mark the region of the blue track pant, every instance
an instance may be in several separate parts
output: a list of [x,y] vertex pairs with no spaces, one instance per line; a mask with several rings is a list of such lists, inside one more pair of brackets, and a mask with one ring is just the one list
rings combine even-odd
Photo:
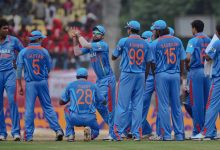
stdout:
[[7,137],[7,133],[6,129],[4,111],[3,107],[4,103],[3,98],[4,89],[6,90],[8,98],[10,110],[10,115],[12,122],[12,128],[11,132],[12,136],[16,135],[20,135],[20,121],[19,117],[18,108],[16,102],[16,81],[16,76],[15,71],[13,68],[12,70],[4,71],[0,71],[0,135],[2,135],[5,137]]
[[99,126],[97,122],[96,115],[97,114],[80,114],[73,112],[69,111],[67,107],[64,112],[65,113],[66,127],[66,135],[67,137],[71,135],[75,135],[74,126],[85,126],[83,127],[87,126],[91,128],[91,138],[94,139],[99,135]]
[[112,137],[114,133],[113,127],[114,125],[115,104],[115,100],[116,94],[115,95],[116,89],[116,81],[115,76],[109,76],[103,79],[97,80],[97,85],[101,94],[102,94],[104,98],[105,96],[105,100],[107,100],[107,106],[105,106],[102,104],[97,104],[96,108],[102,117],[104,121],[108,124],[109,128],[109,133]]
[[184,131],[183,114],[181,109],[180,98],[180,75],[179,73],[173,74],[171,74],[164,72],[160,73],[157,73],[155,77],[156,83],[156,91],[158,98],[158,113],[160,120],[160,125],[161,135],[164,140],[168,140],[171,139],[171,131],[170,114],[169,103],[171,107],[172,121],[172,122],[175,134],[175,139],[178,140],[184,140]]
[[43,80],[41,81],[36,81],[26,82],[26,97],[25,116],[25,130],[24,137],[27,141],[28,140],[33,138],[34,128],[34,109],[36,98],[38,97],[40,101],[44,114],[49,124],[51,129],[53,129],[56,133],[56,131],[61,130],[61,128],[58,122],[58,119],[56,114],[51,103],[51,100],[49,94],[48,84],[47,80]]
[[189,79],[190,85],[189,89],[190,97],[190,102],[192,110],[193,126],[193,135],[200,133],[203,128],[205,120],[205,106],[207,102],[209,93],[210,85],[210,79],[204,75],[204,69],[202,68],[198,68],[200,69],[195,69],[190,71],[189,74]]
[[[115,121],[114,130],[115,136],[114,134],[114,139],[118,140],[122,140],[121,135],[125,130],[129,123],[129,118],[133,119],[132,120],[131,129],[132,136],[140,140],[142,133],[142,117],[143,100],[144,84],[145,74],[143,73],[130,73],[122,72],[120,77],[118,93],[118,99],[116,107],[115,116]],[[129,107],[131,101],[131,106],[132,114],[130,117],[129,112]]]

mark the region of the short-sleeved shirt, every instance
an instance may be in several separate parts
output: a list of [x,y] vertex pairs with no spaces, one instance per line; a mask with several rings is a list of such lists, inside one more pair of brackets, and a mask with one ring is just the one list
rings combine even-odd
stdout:
[[217,40],[212,46],[208,53],[207,54],[213,61],[212,76],[213,78],[218,77],[220,77],[220,40]]
[[193,38],[189,40],[186,50],[186,52],[191,54],[190,65],[190,69],[201,68],[205,67],[204,66],[205,57],[204,59],[205,54],[205,50],[210,42],[211,40],[208,36],[201,32],[202,33],[197,33]]
[[118,57],[121,56],[120,68],[122,72],[141,73],[145,72],[146,70],[146,66],[147,62],[151,62],[153,58],[152,55],[149,44],[143,39],[138,35],[134,34],[133,34],[128,37],[120,39],[115,50],[114,50],[112,54],[114,57]]
[[61,100],[65,102],[66,102],[70,101],[70,105],[69,109],[74,112],[79,113],[84,113],[82,114],[89,113],[94,113],[96,112],[95,103],[99,101],[103,101],[104,99],[99,93],[95,84],[91,82],[84,80],[78,80],[76,81],[71,83],[67,85],[67,86],[62,93]]
[[92,65],[94,72],[95,72],[98,79],[102,79],[110,75],[113,75],[113,73],[112,69],[110,65],[109,58],[109,47],[107,43],[104,41],[103,40],[96,42],[92,42],[92,48],[90,49],[85,48],[81,48],[82,53],[85,54],[89,53],[90,55],[90,61]]
[[180,71],[180,61],[185,59],[186,58],[186,54],[182,43],[180,39],[174,36],[166,35],[162,36],[161,35],[158,39],[154,40],[151,46],[152,46],[152,51],[154,59],[154,64],[155,62],[156,68],[155,73],[165,72],[170,73],[179,73]]
[[41,47],[40,43],[31,43],[19,53],[17,61],[17,66],[20,70],[21,69],[24,67],[24,77],[27,82],[32,81],[39,81],[43,80],[48,79],[48,74],[51,68],[51,60],[50,56],[48,52],[45,48]]
[[4,42],[2,43],[0,43],[0,71],[2,71],[9,70],[13,68],[13,61],[17,60],[16,59],[16,52],[19,52],[24,48],[22,44],[17,38],[13,36],[7,35],[7,36]]

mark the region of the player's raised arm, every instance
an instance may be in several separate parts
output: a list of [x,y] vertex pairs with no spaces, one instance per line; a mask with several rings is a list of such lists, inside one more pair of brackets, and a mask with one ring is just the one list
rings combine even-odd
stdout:
[[82,51],[80,49],[79,45],[79,41],[76,35],[76,32],[80,32],[78,31],[74,28],[71,28],[69,32],[69,35],[72,39],[73,37],[73,45],[74,55],[77,56],[83,55]]

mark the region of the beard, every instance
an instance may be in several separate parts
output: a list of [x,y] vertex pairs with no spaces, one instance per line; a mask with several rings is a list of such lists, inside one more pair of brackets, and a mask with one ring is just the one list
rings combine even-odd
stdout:
[[93,42],[97,42],[101,41],[101,39],[93,39]]

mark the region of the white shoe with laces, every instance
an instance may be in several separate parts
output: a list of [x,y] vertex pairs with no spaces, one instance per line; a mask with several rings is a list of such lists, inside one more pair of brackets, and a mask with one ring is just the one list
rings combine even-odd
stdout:
[[206,137],[200,133],[194,136],[191,136],[191,140],[198,140],[196,141],[200,140],[199,141],[204,139]]
[[0,135],[0,141],[5,141],[6,139],[6,137],[2,135]]
[[16,141],[20,141],[21,139],[20,135],[14,135],[13,140]]
[[102,140],[104,141],[113,141],[113,138],[109,135]]
[[88,141],[86,142],[91,141],[92,137],[91,139],[91,128],[89,127],[85,127],[84,130],[84,141]]

